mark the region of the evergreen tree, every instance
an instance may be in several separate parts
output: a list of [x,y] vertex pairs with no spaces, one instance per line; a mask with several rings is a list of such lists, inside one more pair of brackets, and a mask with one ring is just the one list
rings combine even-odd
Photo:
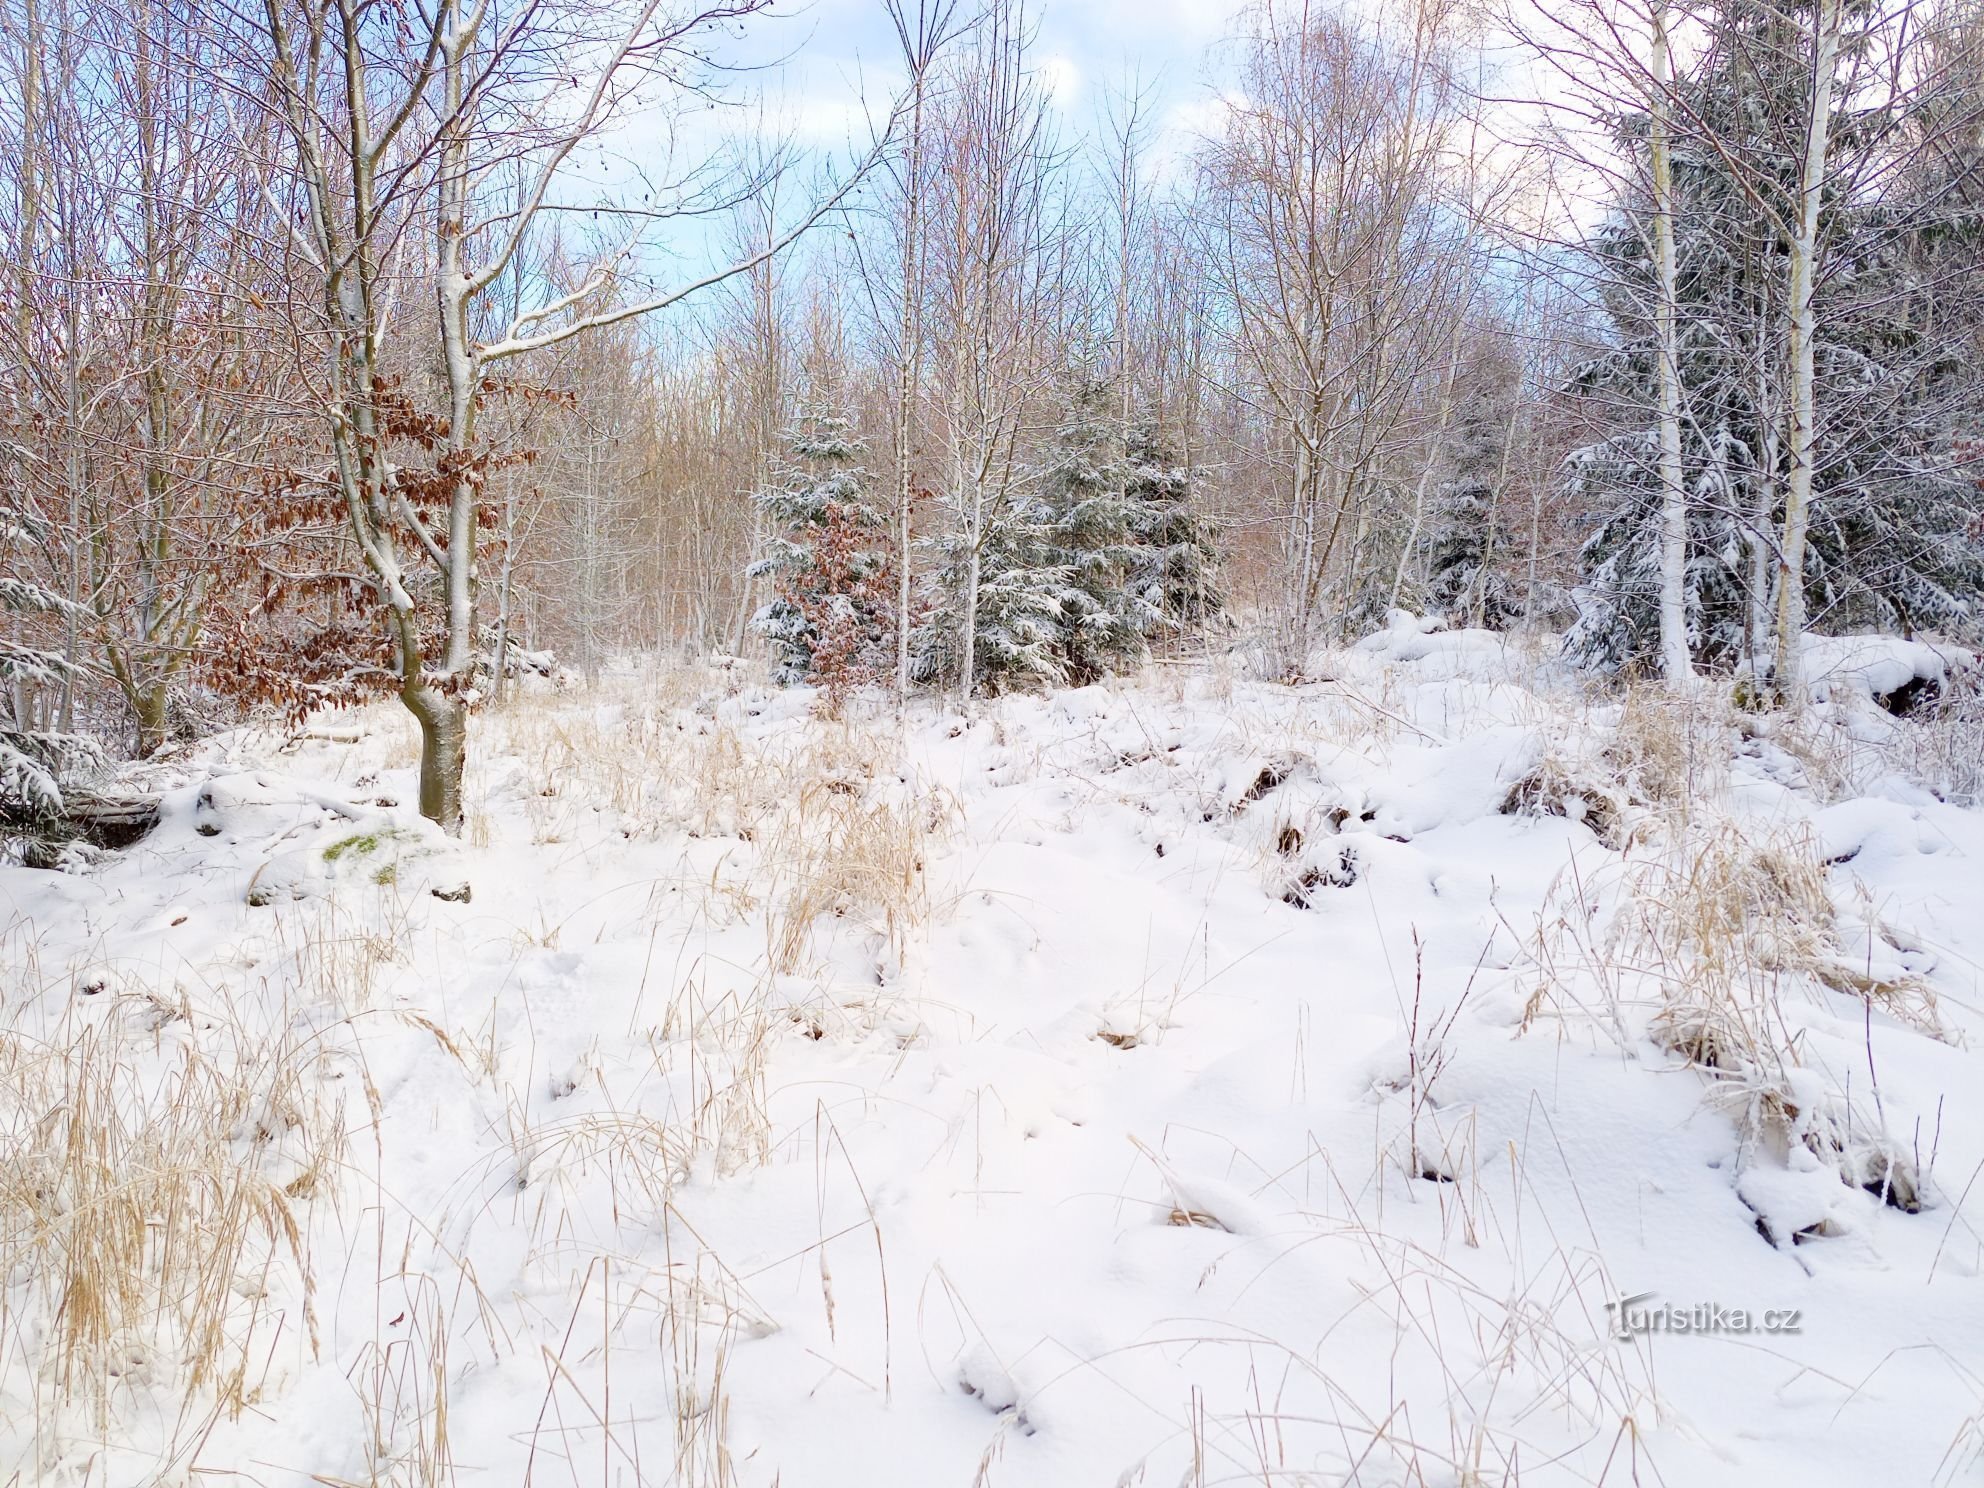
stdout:
[[[1154,427],[1133,428],[1126,445],[1113,392],[1107,383],[1080,372],[1070,379],[1063,416],[1025,491],[1007,498],[986,515],[979,551],[978,631],[973,648],[977,684],[991,691],[1088,682],[1139,663],[1153,637],[1201,626],[1223,610],[1212,527],[1192,504],[1192,471],[1171,459]],[[963,663],[963,629],[971,552],[966,533],[937,540],[938,567],[926,585],[927,618],[915,635],[917,678],[930,683],[956,682]]]
[[[1797,120],[1810,84],[1794,44],[1797,0],[1729,0],[1708,13],[1712,43],[1681,87],[1690,128],[1673,146],[1684,482],[1690,511],[1685,587],[1690,648],[1698,661],[1726,665],[1757,652],[1772,600],[1766,585],[1782,516],[1785,411],[1781,338],[1784,289],[1781,238],[1768,208],[1787,213],[1799,177]],[[1809,622],[1820,629],[1928,625],[1965,634],[1975,628],[1984,557],[1963,535],[1975,501],[1949,460],[1957,360],[1926,333],[1921,279],[1908,271],[1923,219],[1914,203],[1832,194],[1822,206],[1822,233],[1833,269],[1821,283],[1818,318],[1821,419],[1805,579]],[[1632,665],[1657,651],[1659,588],[1655,288],[1648,252],[1650,203],[1639,193],[1627,199],[1593,244],[1613,343],[1575,375],[1572,391],[1611,406],[1616,430],[1566,459],[1562,490],[1590,528],[1569,652],[1607,670]],[[1891,119],[1846,119],[1833,133],[1836,150],[1864,150]],[[1623,121],[1624,143],[1637,149],[1646,120]]]
[[[0,829],[40,841],[58,837],[65,790],[104,774],[109,764],[99,744],[85,736],[51,730],[37,724],[30,698],[37,689],[73,680],[77,670],[61,653],[32,644],[23,625],[32,626],[35,618],[91,620],[91,615],[34,579],[16,572],[0,572],[0,612],[15,616],[12,636],[0,635],[0,678],[6,722],[0,725]],[[38,517],[0,494],[0,553],[23,554],[48,536]]]
[[1452,624],[1504,629],[1520,611],[1519,598],[1506,574],[1494,566],[1496,482],[1505,464],[1510,405],[1518,389],[1512,380],[1482,380],[1465,393],[1454,426],[1447,477],[1435,490],[1428,534],[1426,603]]
[[1128,577],[1131,592],[1147,619],[1147,634],[1187,632],[1202,629],[1225,611],[1225,597],[1220,583],[1216,529],[1194,502],[1195,471],[1178,460],[1155,425],[1147,422],[1132,429],[1126,453],[1131,555]]
[[1083,375],[1074,383],[1049,463],[1040,474],[1039,489],[1057,569],[1065,570],[1066,580],[1060,593],[1059,636],[1066,677],[1082,684],[1143,659],[1147,636],[1158,628],[1162,616],[1133,582],[1143,556],[1137,544],[1138,502],[1129,492],[1129,471],[1118,426],[1113,420],[1109,385]]
[[870,498],[871,478],[860,462],[863,449],[843,415],[815,408],[802,414],[787,441],[787,455],[778,482],[753,496],[774,536],[750,573],[771,579],[775,596],[756,615],[755,628],[772,644],[776,679],[784,686],[815,681],[837,694],[887,671],[895,624],[887,519]]
[[[1073,573],[1060,563],[1053,517],[1041,503],[1022,497],[1003,504],[987,514],[979,547],[979,586],[973,667],[978,685],[988,693],[1060,685],[1069,675],[1063,607],[1073,586]],[[925,583],[926,617],[915,634],[914,676],[925,684],[948,685],[960,680],[971,551],[968,534],[956,531],[932,542],[940,563]]]

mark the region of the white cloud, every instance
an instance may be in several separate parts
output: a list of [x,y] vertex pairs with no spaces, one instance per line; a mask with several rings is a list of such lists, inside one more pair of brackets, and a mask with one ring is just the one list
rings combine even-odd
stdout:
[[1062,53],[1046,55],[1039,63],[1039,72],[1052,102],[1058,107],[1067,109],[1075,103],[1083,82],[1083,70],[1073,59]]

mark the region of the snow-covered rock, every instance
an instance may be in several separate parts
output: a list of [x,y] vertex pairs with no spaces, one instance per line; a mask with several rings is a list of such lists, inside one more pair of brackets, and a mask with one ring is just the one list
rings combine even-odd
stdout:
[[1878,703],[1889,712],[1905,712],[1922,699],[1932,700],[1946,682],[1952,653],[1925,642],[1880,635],[1857,635],[1841,637],[1805,636],[1798,657],[1799,674],[1816,702],[1827,702],[1846,695]]

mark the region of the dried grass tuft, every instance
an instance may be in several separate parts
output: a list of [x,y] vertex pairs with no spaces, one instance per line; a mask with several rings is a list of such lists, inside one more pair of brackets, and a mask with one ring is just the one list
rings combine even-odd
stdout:
[[1836,994],[1856,999],[1933,1037],[1948,1037],[1931,986],[1911,972],[1885,971],[1849,939],[1818,845],[1808,832],[1740,822],[1722,813],[1713,788],[1716,754],[1728,758],[1728,722],[1698,700],[1628,701],[1595,791],[1601,801],[1629,800],[1637,813],[1630,855],[1592,877],[1570,876],[1558,912],[1545,917],[1529,950],[1536,981],[1522,1018],[1525,1029],[1544,1019],[1584,1019],[1606,1029],[1625,1047],[1644,1040],[1702,1074],[1714,1100],[1736,1118],[1744,1160],[1785,1160],[1795,1146],[1810,1150],[1849,1184],[1909,1212],[1921,1206],[1924,1181],[1913,1160],[1883,1134],[1880,1120],[1808,1062],[1783,1004],[1787,996]]
[[209,1054],[159,1021],[185,1015],[138,996],[110,1017],[45,1042],[11,1031],[0,1034],[0,1309],[0,1338],[46,1386],[56,1407],[53,1428],[79,1408],[93,1433],[104,1430],[122,1399],[141,1389],[178,1399],[187,1418],[238,1413],[257,1401],[287,1296],[301,1295],[303,1322],[315,1351],[314,1285],[303,1207],[331,1190],[344,1145],[343,1113],[323,1097],[301,1051],[280,1041],[227,1059]]

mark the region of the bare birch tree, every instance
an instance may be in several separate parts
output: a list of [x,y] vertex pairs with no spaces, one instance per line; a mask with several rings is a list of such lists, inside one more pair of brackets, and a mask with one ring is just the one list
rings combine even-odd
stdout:
[[1332,614],[1340,627],[1377,569],[1372,559],[1389,459],[1414,431],[1422,390],[1438,380],[1462,280],[1466,214],[1446,192],[1463,98],[1449,70],[1443,10],[1416,4],[1401,20],[1363,23],[1305,2],[1289,7],[1266,3],[1253,13],[1238,96],[1226,103],[1222,130],[1201,152],[1202,252],[1221,281],[1239,396],[1272,430],[1272,462],[1284,492],[1272,517],[1279,548],[1272,646],[1282,670],[1298,670]]
[[1030,25],[1018,0],[990,0],[946,73],[932,129],[928,210],[932,237],[928,250],[937,347],[936,393],[947,464],[946,496],[961,555],[957,684],[967,698],[977,689],[986,546],[995,522],[1007,516],[1023,473],[1019,455],[1032,398],[1044,387],[1050,362],[1041,298],[1050,260],[1047,241],[1053,229],[1050,189],[1059,166],[1049,135],[1048,95],[1029,65]]
[[915,441],[924,362],[924,326],[927,264],[926,217],[930,91],[938,59],[957,34],[958,0],[916,0],[913,13],[907,0],[886,0],[886,8],[909,79],[907,115],[900,151],[886,158],[900,212],[895,292],[897,309],[894,331],[895,392],[891,432],[897,584],[896,692],[899,700],[907,695],[911,678],[910,627],[914,566]]

